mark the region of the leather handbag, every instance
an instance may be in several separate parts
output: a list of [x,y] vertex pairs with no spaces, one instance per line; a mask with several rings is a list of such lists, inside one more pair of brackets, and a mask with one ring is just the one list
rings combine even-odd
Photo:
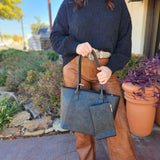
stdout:
[[[61,127],[64,129],[86,134],[94,136],[98,139],[104,138],[117,135],[116,134],[116,132],[114,124],[114,118],[116,114],[120,98],[120,96],[111,94],[106,94],[103,89],[103,85],[101,85],[100,89],[100,93],[92,90],[81,89],[81,63],[82,57],[80,54],[78,64],[78,83],[76,88],[67,87],[63,86],[61,88]],[[93,50],[92,53],[96,62],[96,63],[99,68],[99,63],[95,53]]]

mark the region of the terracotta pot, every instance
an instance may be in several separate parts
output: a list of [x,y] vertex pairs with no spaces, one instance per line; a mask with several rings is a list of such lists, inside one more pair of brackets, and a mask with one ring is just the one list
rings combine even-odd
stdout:
[[158,104],[156,110],[156,116],[155,120],[158,125],[160,125],[160,101],[159,99]]
[[141,87],[139,86],[134,85],[131,83],[124,83],[123,82],[122,87],[124,90],[125,91],[124,94],[126,101],[126,107],[127,115],[130,131],[134,134],[138,136],[147,136],[151,133],[155,119],[156,107],[153,106],[156,101],[156,100],[153,96],[152,98],[153,92],[153,88],[146,88],[145,96],[147,100],[145,100],[142,98],[138,96],[133,96],[133,92],[138,92],[138,89]]
[[[160,98],[158,102],[157,105],[158,103],[156,110],[156,114],[155,121],[159,126],[160,124]],[[158,69],[158,75],[160,75],[160,69]],[[159,87],[160,89],[160,86]]]

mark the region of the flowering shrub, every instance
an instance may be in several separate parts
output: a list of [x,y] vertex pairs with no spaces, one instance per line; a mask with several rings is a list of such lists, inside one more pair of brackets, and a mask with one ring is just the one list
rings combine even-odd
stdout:
[[133,93],[144,98],[143,95],[145,92],[145,87],[153,87],[154,97],[159,97],[160,87],[160,54],[158,53],[154,58],[150,59],[146,58],[148,57],[143,57],[143,58],[139,60],[139,66],[134,66],[136,67],[131,68],[131,70],[128,70],[127,74],[124,76],[123,76],[121,81],[124,82],[130,82],[134,85],[136,85],[141,86],[141,87],[137,93]]

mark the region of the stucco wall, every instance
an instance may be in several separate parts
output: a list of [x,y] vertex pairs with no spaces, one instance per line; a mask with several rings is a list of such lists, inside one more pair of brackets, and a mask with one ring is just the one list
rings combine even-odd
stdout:
[[132,53],[137,54],[143,54],[144,40],[145,36],[146,20],[147,12],[148,0],[143,0],[143,2],[139,1],[141,2],[129,2],[128,4],[128,0],[125,0],[129,11],[131,16],[132,22]]

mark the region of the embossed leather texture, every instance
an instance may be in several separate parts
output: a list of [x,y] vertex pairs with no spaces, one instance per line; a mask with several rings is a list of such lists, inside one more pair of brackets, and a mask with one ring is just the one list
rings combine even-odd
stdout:
[[116,135],[116,131],[114,123],[113,115],[112,111],[112,107],[110,103],[101,103],[103,104],[99,104],[90,106],[90,111],[92,119],[95,132],[95,138],[97,139],[101,139],[101,138],[114,136]]

